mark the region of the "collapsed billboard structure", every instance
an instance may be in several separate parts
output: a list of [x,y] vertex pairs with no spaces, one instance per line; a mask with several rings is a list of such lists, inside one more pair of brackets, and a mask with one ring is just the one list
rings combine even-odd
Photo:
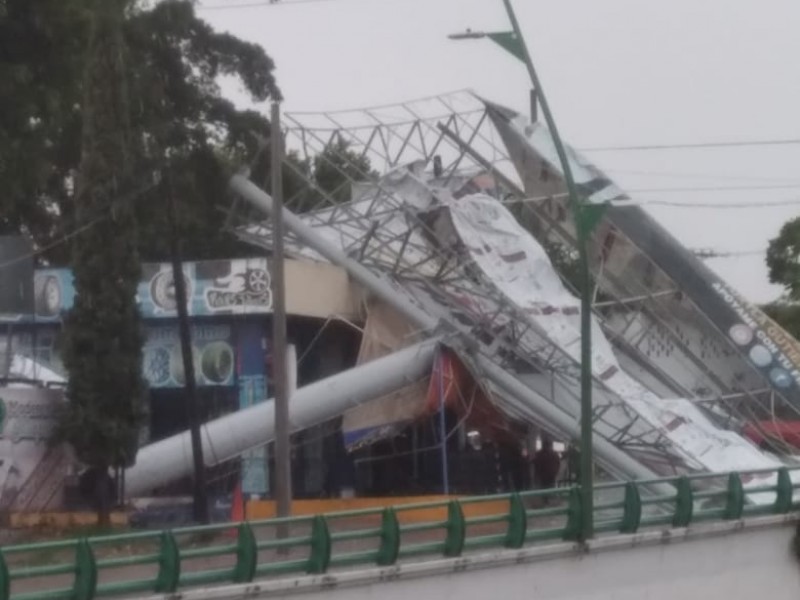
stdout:
[[[579,415],[580,304],[567,272],[576,237],[553,141],[544,126],[466,91],[415,102],[363,110],[287,116],[286,143],[298,156],[285,164],[304,184],[286,202],[287,254],[342,265],[359,285],[414,326],[406,345],[426,344],[425,339],[436,338],[466,366],[498,412],[517,422],[533,423],[563,439],[577,438]],[[795,420],[800,409],[800,345],[778,326],[732,290],[611,181],[573,149],[567,152],[584,201],[604,207],[591,239],[589,254],[594,281],[592,376],[593,380],[595,449],[598,462],[617,475],[638,478],[689,472],[759,471],[789,461],[794,450],[776,427],[765,432],[762,423]],[[127,478],[129,489],[142,489],[191,469],[186,434],[145,448]],[[230,183],[238,198],[233,211],[239,238],[269,250],[271,198],[241,174]],[[359,391],[360,381],[344,373],[326,380],[328,394],[316,397],[315,419],[336,417],[369,399]],[[272,431],[259,431],[266,439],[237,433],[254,416],[243,411],[225,418],[225,428],[211,423],[205,431],[211,449],[226,437],[226,456],[209,455],[211,463],[270,440]],[[410,363],[417,378],[434,359],[427,344],[424,361],[397,352],[383,387],[368,377],[365,384],[375,400],[397,389]],[[340,177],[341,189],[324,191],[302,165],[321,160]],[[763,431],[764,447],[758,447],[741,433],[746,429]],[[386,368],[387,358],[356,367],[364,374]],[[167,470],[161,459],[167,455],[183,457]],[[326,150],[336,145],[347,149],[332,160]]]

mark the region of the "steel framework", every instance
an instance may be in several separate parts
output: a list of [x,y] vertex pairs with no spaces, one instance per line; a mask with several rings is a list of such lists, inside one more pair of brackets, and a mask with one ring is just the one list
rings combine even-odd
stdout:
[[[540,327],[484,277],[455,240],[438,199],[444,193],[456,198],[477,191],[488,193],[510,208],[523,226],[540,242],[570,250],[576,242],[562,181],[546,164],[536,165],[535,184],[521,176],[504,140],[499,108],[466,91],[401,104],[347,111],[285,114],[284,123],[287,148],[292,151],[284,167],[303,184],[285,201],[286,209],[302,213],[302,220],[436,319],[442,326],[469,336],[479,354],[518,379],[537,379],[536,392],[576,419],[579,405],[579,365]],[[618,230],[603,222],[591,239],[590,256],[595,282],[595,316],[629,374],[662,397],[690,398],[722,427],[730,429],[798,412],[795,406],[775,392],[758,372],[736,357],[730,342],[682,292],[680,287],[628,240],[608,252],[609,236],[622,237]],[[703,470],[696,462],[595,377],[595,433],[659,473]],[[236,203],[229,224],[241,239],[267,249],[271,248],[269,223]],[[503,391],[487,383],[495,400],[513,416],[553,428],[541,415],[512,401]],[[341,182],[337,189],[322,189],[310,166],[317,163],[337,173]],[[289,232],[287,253],[319,259],[318,255]],[[480,361],[471,363],[480,376]]]

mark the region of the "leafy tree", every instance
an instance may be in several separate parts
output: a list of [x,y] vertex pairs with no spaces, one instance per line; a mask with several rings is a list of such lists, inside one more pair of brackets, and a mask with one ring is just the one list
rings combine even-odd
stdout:
[[783,226],[776,237],[770,241],[767,252],[766,261],[770,281],[783,287],[786,295],[780,300],[761,307],[765,313],[796,338],[800,339],[800,217],[788,221]]
[[[264,116],[252,110],[240,110],[222,95],[216,80],[221,76],[235,76],[255,101],[281,97],[272,75],[274,64],[261,47],[215,31],[195,15],[193,3],[182,0],[172,0],[156,5],[152,10],[136,12],[127,22],[127,39],[132,57],[140,67],[133,70],[134,95],[138,100],[133,112],[133,126],[146,142],[148,159],[153,169],[161,169],[168,161],[171,166],[184,254],[187,259],[233,257],[253,253],[220,226],[224,218],[218,207],[226,196],[227,182],[233,169],[257,156],[261,141],[269,136],[269,124]],[[141,253],[144,259],[157,260],[168,256],[169,223],[160,203],[140,203],[138,214],[142,227]]]
[[69,195],[71,170],[77,167],[80,155],[80,88],[89,22],[81,0],[4,0],[0,6],[0,190],[0,233],[28,233],[42,246],[56,238],[59,207]]
[[[141,158],[132,168],[132,176],[142,183],[149,181],[153,171],[162,170],[167,156],[176,174],[175,188],[187,259],[247,254],[247,250],[221,229],[222,216],[218,209],[231,168],[254,159],[260,139],[269,136],[268,120],[255,111],[241,110],[224,98],[217,84],[218,76],[228,76],[238,81],[256,102],[280,95],[273,77],[274,64],[260,47],[216,31],[196,15],[192,0],[167,0],[150,6],[143,0],[128,0],[122,28],[128,60],[125,66],[131,100],[131,132],[143,148]],[[80,156],[83,86],[91,4],[84,0],[3,0],[0,16],[0,185],[5,192],[0,197],[0,233],[28,231],[41,248],[77,229],[72,193]],[[140,226],[139,249],[143,259],[166,259],[167,224],[162,202],[155,196],[135,202]],[[66,245],[56,243],[44,256],[53,264],[68,264],[69,256]]]
[[800,217],[787,221],[781,229],[777,237],[771,240],[768,247],[766,258],[770,282],[782,285],[789,299],[795,301],[800,300]]
[[302,160],[296,152],[289,152],[286,159],[289,164],[284,171],[284,184],[287,207],[296,212],[300,213],[327,207],[332,203],[343,203],[351,200],[352,183],[364,181],[377,177],[377,172],[373,169],[368,157],[352,150],[351,144],[339,136],[323,148],[321,152],[309,160]]
[[800,339],[800,304],[794,304],[782,302],[775,302],[761,307],[762,310],[773,320],[796,339]]
[[143,338],[135,295],[141,272],[137,248],[137,232],[134,211],[130,203],[120,202],[118,197],[133,188],[133,167],[137,162],[137,138],[131,134],[125,46],[122,26],[127,0],[94,0],[84,83],[82,150],[74,213],[78,223],[87,224],[106,212],[112,214],[101,227],[94,227],[75,239],[72,249],[76,296],[74,306],[65,319],[64,363],[69,373],[67,414],[62,424],[61,434],[72,446],[81,462],[92,467],[95,474],[98,512],[101,526],[109,523],[109,468],[128,466],[134,462],[141,420],[145,386],[141,376]]
[[367,180],[370,176],[375,174],[371,167],[371,163],[368,157],[352,151],[350,144],[339,136],[336,140],[327,145],[320,154],[313,158],[313,176],[316,184],[337,202],[344,202],[349,201],[351,192],[350,181],[358,182]]

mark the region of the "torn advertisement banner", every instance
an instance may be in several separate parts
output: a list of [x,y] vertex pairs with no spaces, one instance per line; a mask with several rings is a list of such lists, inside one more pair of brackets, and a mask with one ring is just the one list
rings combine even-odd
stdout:
[[[564,286],[542,246],[522,228],[507,209],[495,199],[484,195],[471,195],[450,203],[449,208],[454,228],[482,275],[527,315],[555,344],[576,361],[580,360],[580,303]],[[592,319],[592,372],[594,377],[651,426],[672,442],[685,457],[691,466],[717,472],[780,467],[779,461],[762,453],[751,443],[735,433],[717,428],[687,399],[663,400],[645,388],[621,369],[612,349],[597,321]]]

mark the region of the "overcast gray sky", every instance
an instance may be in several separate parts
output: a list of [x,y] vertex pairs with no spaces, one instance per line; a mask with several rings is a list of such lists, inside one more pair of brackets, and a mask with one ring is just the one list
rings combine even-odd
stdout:
[[[800,2],[789,0],[515,0],[515,7],[563,137],[575,147],[800,138]],[[526,110],[528,84],[525,67],[486,40],[452,42],[445,36],[468,28],[491,31],[508,29],[501,0],[282,0],[276,4],[234,8],[258,0],[202,0],[200,14],[217,28],[262,45],[275,61],[287,111],[343,109],[402,101],[467,88],[519,110]],[[684,203],[754,204],[750,209],[658,207],[647,208],[687,246],[746,252],[763,250],[784,221],[800,214],[800,144],[738,148],[676,150],[652,152],[585,152],[624,188],[644,188],[770,186],[774,189],[637,194],[636,198]],[[768,283],[762,253],[708,261],[710,265],[753,302],[773,300],[781,291]],[[796,200],[797,206],[768,207],[758,204]]]

